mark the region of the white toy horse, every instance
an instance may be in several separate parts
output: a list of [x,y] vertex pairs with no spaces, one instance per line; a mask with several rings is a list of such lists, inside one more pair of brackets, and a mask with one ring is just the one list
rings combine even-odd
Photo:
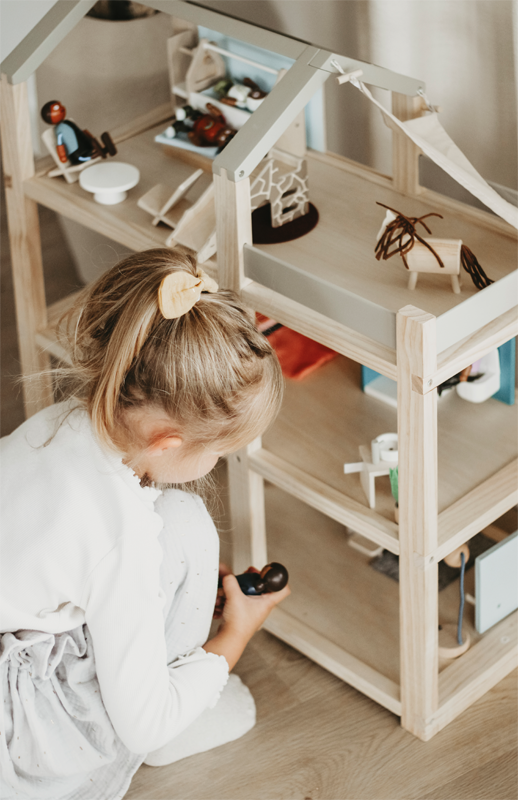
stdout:
[[460,282],[459,278],[461,266],[469,273],[477,289],[482,289],[494,282],[486,276],[474,255],[461,240],[432,238],[425,239],[416,232],[416,225],[421,224],[427,232],[432,232],[424,221],[427,217],[434,216],[442,218],[442,215],[433,212],[418,218],[407,217],[400,212],[378,203],[387,210],[382,226],[377,236],[377,242],[375,250],[376,258],[386,260],[396,254],[400,254],[405,266],[410,272],[408,289],[415,289],[419,272],[451,275],[452,291],[460,294]]

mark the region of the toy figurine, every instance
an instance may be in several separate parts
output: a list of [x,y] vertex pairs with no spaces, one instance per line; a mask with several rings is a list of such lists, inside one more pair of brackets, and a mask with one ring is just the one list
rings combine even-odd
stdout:
[[247,595],[258,595],[268,593],[281,591],[288,583],[288,573],[285,567],[281,563],[273,562],[264,566],[261,572],[249,571],[236,576],[237,579],[243,593]]
[[222,149],[231,139],[238,132],[228,126],[224,116],[213,104],[207,102],[206,106],[208,113],[203,113],[187,105],[176,111],[176,120],[165,133],[171,138],[180,133],[187,133],[189,139],[194,145],[199,147],[216,146]]
[[267,93],[261,90],[257,84],[249,78],[243,78],[243,84],[235,84],[230,86],[226,91],[226,95],[221,97],[221,102],[226,104],[243,108],[253,111],[258,107],[267,95]]
[[48,124],[55,126],[56,150],[61,163],[69,162],[74,165],[83,163],[98,157],[106,158],[107,155],[115,156],[117,151],[109,133],[105,132],[101,135],[102,146],[88,130],[82,130],[71,120],[66,119],[66,109],[57,99],[46,103],[41,110],[42,119]]
[[423,220],[434,215],[442,219],[442,215],[432,212],[419,217],[407,217],[398,211],[378,202],[377,204],[387,209],[385,218],[377,237],[375,250],[376,260],[386,260],[395,255],[400,255],[406,268],[410,273],[408,288],[411,290],[415,289],[419,272],[430,273],[443,273],[451,276],[452,288],[455,293],[460,293],[459,276],[461,265],[470,276],[477,289],[484,289],[493,282],[485,273],[475,256],[461,240],[424,238],[417,232],[416,227],[419,223],[431,235],[431,230]]

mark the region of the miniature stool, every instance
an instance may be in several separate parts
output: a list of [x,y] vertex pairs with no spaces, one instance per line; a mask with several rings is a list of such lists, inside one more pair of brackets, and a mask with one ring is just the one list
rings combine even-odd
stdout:
[[139,183],[140,171],[132,165],[120,162],[102,162],[85,169],[80,173],[79,182],[82,188],[94,194],[94,200],[100,204],[111,205],[122,202],[127,197],[127,191]]

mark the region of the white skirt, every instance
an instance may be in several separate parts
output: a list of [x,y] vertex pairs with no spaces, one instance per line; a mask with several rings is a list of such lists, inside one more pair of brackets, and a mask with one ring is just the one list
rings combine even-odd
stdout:
[[[23,800],[28,797],[43,800],[118,800],[126,793],[134,774],[147,756],[129,752],[115,732],[103,704],[97,678],[91,637],[87,625],[57,635],[35,631],[21,631],[0,635],[0,797],[4,800]],[[168,663],[207,640],[212,618],[218,573],[219,543],[217,533],[200,499],[172,489],[157,500],[156,509],[164,519],[164,527],[159,539],[164,554],[160,579],[166,598],[164,613]],[[193,515],[199,519],[199,524],[186,526],[181,520],[192,520]],[[186,606],[196,595],[196,605],[203,613]],[[185,755],[179,734],[177,756]],[[171,594],[170,586],[181,586],[183,591]],[[200,742],[200,749],[207,749],[207,743]],[[193,592],[185,591],[192,581]],[[189,625],[177,623],[189,618]],[[205,587],[200,598],[200,585]]]

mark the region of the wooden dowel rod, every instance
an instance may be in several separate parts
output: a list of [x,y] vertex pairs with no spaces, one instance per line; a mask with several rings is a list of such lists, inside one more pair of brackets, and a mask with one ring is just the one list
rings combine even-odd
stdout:
[[276,75],[278,75],[279,71],[273,68],[272,68],[231,52],[210,43],[204,43],[204,49],[211,50],[220,54],[243,62],[261,69],[266,72]]

